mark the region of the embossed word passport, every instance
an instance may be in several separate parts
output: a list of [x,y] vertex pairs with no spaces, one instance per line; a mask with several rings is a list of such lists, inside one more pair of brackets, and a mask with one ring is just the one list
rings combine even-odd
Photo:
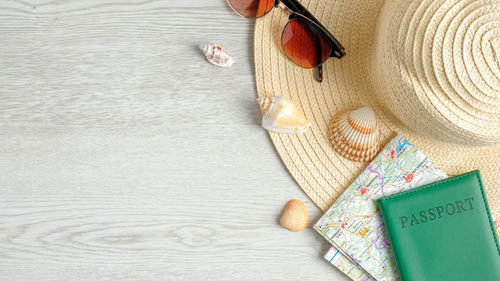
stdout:
[[403,281],[423,281],[468,280],[481,281],[500,280],[500,247],[495,232],[479,171],[475,171],[433,183],[414,189],[376,200],[382,214],[400,275]]

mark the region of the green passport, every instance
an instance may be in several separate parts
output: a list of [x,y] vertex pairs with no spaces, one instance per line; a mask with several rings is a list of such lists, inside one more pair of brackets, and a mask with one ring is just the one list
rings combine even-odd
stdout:
[[479,171],[474,171],[455,177],[446,179],[414,189],[377,200],[377,204],[381,211],[402,281],[443,281],[447,280],[480,281],[500,280],[500,247],[495,232]]

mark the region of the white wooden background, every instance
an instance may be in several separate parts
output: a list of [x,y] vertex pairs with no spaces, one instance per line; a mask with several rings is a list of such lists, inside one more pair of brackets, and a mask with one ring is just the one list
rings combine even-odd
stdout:
[[[329,245],[310,228],[300,233],[292,233],[280,227],[278,222],[282,208],[289,199],[298,198],[305,201],[314,222],[321,214],[295,183],[278,157],[266,132],[259,126],[260,112],[254,100],[256,96],[253,68],[253,21],[238,17],[220,0],[0,0],[0,280],[293,280],[349,280],[321,257]],[[231,69],[220,69],[206,63],[196,44],[212,41],[220,42],[237,60]]]

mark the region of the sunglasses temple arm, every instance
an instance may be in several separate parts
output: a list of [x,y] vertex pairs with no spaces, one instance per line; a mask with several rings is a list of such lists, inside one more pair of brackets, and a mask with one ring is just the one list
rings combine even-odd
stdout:
[[318,66],[314,69],[314,76],[316,81],[321,82],[323,81],[323,69],[322,64]]
[[[316,81],[321,82],[322,82],[323,78],[323,68],[321,63],[320,65],[316,66],[314,72],[315,70],[314,78],[315,76]],[[316,51],[317,59],[320,60],[322,59],[322,49],[320,40],[318,36],[315,36],[316,46],[317,50]]]

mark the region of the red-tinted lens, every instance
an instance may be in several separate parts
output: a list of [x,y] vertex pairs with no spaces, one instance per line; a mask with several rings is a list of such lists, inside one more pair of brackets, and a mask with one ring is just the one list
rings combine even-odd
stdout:
[[328,59],[331,52],[331,48],[325,35],[319,28],[307,19],[297,18],[289,21],[283,31],[281,41],[283,50],[287,57],[300,66],[306,68],[313,68],[321,64]]
[[236,12],[245,17],[256,18],[263,16],[269,12],[274,6],[274,0],[227,0],[230,5]]

